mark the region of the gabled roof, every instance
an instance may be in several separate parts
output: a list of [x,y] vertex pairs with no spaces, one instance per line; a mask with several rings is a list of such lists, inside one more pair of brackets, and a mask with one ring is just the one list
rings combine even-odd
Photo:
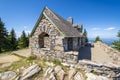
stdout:
[[79,33],[81,32],[79,32],[75,29],[74,28],[72,25],[73,24],[71,24],[60,16],[55,13],[51,10],[49,8],[45,7],[43,10],[41,15],[38,20],[31,33],[31,37],[34,32],[36,28],[37,28],[42,16],[44,15],[54,26],[54,28],[55,26],[57,30],[65,37],[79,37],[83,36]]

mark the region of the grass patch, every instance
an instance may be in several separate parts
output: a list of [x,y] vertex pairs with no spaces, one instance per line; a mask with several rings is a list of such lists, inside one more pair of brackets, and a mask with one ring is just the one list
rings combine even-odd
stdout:
[[93,70],[90,72],[96,75],[97,75],[99,74],[95,71]]
[[34,60],[37,58],[35,56],[31,56],[27,58],[27,60],[31,60],[29,61]]
[[12,51],[6,51],[1,53],[0,54],[12,54]]
[[54,60],[53,62],[54,64],[62,66],[61,62],[58,60]]
[[13,53],[11,54],[19,57],[22,58],[26,58],[26,57],[19,55],[15,53]]
[[0,73],[7,71],[9,71],[9,67],[5,67],[5,68],[0,69]]

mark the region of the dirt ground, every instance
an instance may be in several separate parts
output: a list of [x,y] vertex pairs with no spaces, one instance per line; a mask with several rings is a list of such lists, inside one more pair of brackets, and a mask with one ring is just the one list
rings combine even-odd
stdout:
[[[80,60],[85,59],[86,59],[99,63],[103,63],[114,62],[114,61],[111,57],[110,59],[110,55],[108,54],[103,50],[101,49],[103,48],[101,48],[95,44],[94,43],[94,47],[92,47],[86,46],[80,49],[79,52],[79,58]],[[6,66],[10,65],[12,62],[19,61],[20,59],[20,57],[13,55],[4,54],[0,54],[0,68]],[[12,52],[22,56],[27,57],[31,56],[30,51],[30,49],[21,49],[23,50],[14,51]]]
[[86,59],[99,63],[103,63],[114,62],[112,58],[111,59],[109,54],[108,54],[101,48],[95,44],[94,43],[94,47],[86,46],[80,49],[79,52],[79,59]]
[[23,49],[21,50],[13,51],[13,53],[15,53],[21,56],[27,57],[31,56],[30,52],[32,51],[29,49]]
[[13,62],[21,60],[20,59],[20,58],[14,55],[2,54],[0,54],[0,64],[5,63]]
[[11,63],[15,62],[20,60],[21,58],[14,55],[4,54],[0,54],[0,68],[3,68],[11,65]]
[[[6,67],[10,65],[11,65],[11,63],[18,61],[20,61],[21,58],[18,56],[10,54],[0,54],[0,68]],[[21,50],[20,50],[15,51],[11,52],[21,56],[27,57],[31,56],[30,51],[29,49],[23,49]]]

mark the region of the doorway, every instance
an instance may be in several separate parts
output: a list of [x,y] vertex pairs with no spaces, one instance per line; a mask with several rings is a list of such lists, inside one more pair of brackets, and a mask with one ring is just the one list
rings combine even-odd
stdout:
[[72,38],[68,38],[68,42],[67,40],[68,44],[68,50],[73,50],[73,39]]

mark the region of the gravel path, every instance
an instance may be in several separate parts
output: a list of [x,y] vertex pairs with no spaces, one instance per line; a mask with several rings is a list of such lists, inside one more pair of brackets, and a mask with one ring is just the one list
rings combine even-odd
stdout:
[[98,63],[102,63],[113,62],[112,58],[110,58],[109,54],[107,54],[103,49],[102,51],[102,47],[101,49],[98,45],[94,44],[94,47],[90,47],[86,46],[80,49],[79,52],[79,59],[86,59],[94,61]]
[[31,53],[30,49],[24,49],[15,51],[12,52],[21,56],[27,57],[31,56],[30,51]]
[[17,61],[21,60],[20,59],[20,58],[14,55],[2,54],[0,54],[0,64],[7,63],[11,63]]
[[92,61],[95,61],[99,63],[103,63],[106,62],[104,63],[110,62],[114,62],[112,58],[110,58],[110,55],[103,50],[103,49],[98,46],[99,45],[93,44],[96,46],[93,48],[91,48],[92,53],[91,51],[92,55]]

